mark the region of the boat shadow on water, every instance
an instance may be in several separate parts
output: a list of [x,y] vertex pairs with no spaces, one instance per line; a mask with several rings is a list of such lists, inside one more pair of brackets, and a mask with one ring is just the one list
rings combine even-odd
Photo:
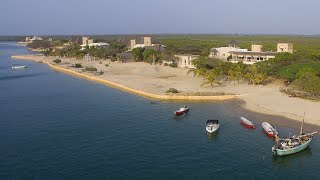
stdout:
[[10,80],[19,79],[31,77],[35,77],[39,76],[46,75],[46,73],[36,73],[32,74],[19,75],[9,76],[4,76],[0,77],[0,81],[3,80]]
[[214,133],[210,133],[206,132],[206,134],[208,138],[208,140],[212,141],[213,140],[217,140],[219,136],[219,131],[218,131]]
[[182,119],[187,119],[189,115],[187,114],[189,113],[185,113],[181,115],[174,115],[174,119],[177,121],[184,120]]
[[298,153],[293,154],[285,156],[273,156],[273,161],[275,164],[276,165],[284,167],[287,167],[291,165],[293,160],[294,161],[301,160],[312,156],[312,151],[310,146],[304,150]]

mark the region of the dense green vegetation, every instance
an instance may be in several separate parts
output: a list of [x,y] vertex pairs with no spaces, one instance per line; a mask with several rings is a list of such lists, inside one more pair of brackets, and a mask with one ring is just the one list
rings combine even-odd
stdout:
[[138,48],[134,48],[131,52],[132,56],[135,61],[143,61],[151,64],[152,63],[158,63],[161,58],[161,52],[157,51],[153,49],[147,49],[139,47]]
[[[202,77],[203,81],[203,85],[207,84],[212,86],[219,85],[225,81],[233,81],[235,85],[244,81],[252,85],[268,83],[270,79],[282,79],[293,83],[287,87],[293,89],[308,92],[316,96],[320,95],[320,91],[317,91],[318,86],[314,82],[318,83],[320,71],[320,36],[260,35],[238,35],[234,36],[228,35],[152,35],[153,41],[166,45],[166,50],[160,53],[153,50],[141,48],[137,48],[132,51],[132,55],[135,61],[142,61],[150,63],[155,62],[161,62],[161,60],[174,60],[173,54],[189,54],[202,55],[199,59],[194,62],[196,69],[191,69],[189,73],[193,73],[197,76]],[[294,54],[284,53],[280,53],[272,60],[256,63],[253,67],[239,63],[234,65],[230,63],[208,58],[210,49],[216,47],[227,46],[231,39],[238,40],[240,47],[250,49],[252,44],[262,44],[264,51],[276,51],[277,43],[288,42],[294,44]],[[101,39],[108,40],[112,45],[108,50],[94,49],[87,49],[83,51],[79,51],[79,46],[75,44],[60,50],[54,50],[50,48],[65,43],[64,38],[56,38],[61,41],[56,41],[50,44],[47,43],[31,45],[34,47],[49,47],[45,54],[58,56],[83,58],[84,55],[88,53],[95,57],[103,58],[112,57],[116,60],[121,60],[121,56],[116,56],[116,54],[125,50],[125,45],[131,36],[101,36]],[[174,63],[169,66],[175,67],[178,64]],[[304,79],[306,77],[310,78],[308,80]]]

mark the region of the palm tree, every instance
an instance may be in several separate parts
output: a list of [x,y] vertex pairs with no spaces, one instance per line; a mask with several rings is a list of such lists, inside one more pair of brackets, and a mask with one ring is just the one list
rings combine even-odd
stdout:
[[248,72],[245,74],[245,78],[251,83],[255,86],[256,84],[260,84],[265,80],[266,80],[267,77],[265,73],[260,72],[259,68],[255,65],[253,65],[248,68]]
[[194,76],[200,77],[204,78],[202,79],[205,80],[206,72],[207,74],[207,69],[203,68],[192,68],[188,70],[187,74],[193,73]]
[[240,79],[243,75],[241,67],[239,64],[235,64],[228,72],[228,75],[230,79],[234,81],[234,85],[235,87],[235,82],[237,79],[238,83],[239,84]]
[[222,84],[219,82],[220,76],[221,78],[221,73],[220,69],[216,68],[214,69],[213,69],[207,72],[205,76],[206,80],[207,81],[205,81],[200,85],[202,86],[206,84],[210,84],[211,87],[214,86],[212,85],[216,83],[220,85]]

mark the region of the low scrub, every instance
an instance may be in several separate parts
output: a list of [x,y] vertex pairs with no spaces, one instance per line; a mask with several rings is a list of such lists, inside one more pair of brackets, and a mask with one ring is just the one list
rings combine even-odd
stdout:
[[170,88],[165,92],[168,93],[178,93],[180,92],[176,89],[174,88]]
[[62,61],[60,59],[56,59],[52,61],[55,63],[58,64]]
[[83,67],[82,64],[78,63],[77,63],[73,66],[76,68],[82,68]]
[[175,62],[173,62],[173,63],[169,65],[169,66],[173,68],[177,68],[178,66],[179,65]]
[[87,67],[86,66],[85,71],[96,72],[97,70],[97,68],[93,67]]

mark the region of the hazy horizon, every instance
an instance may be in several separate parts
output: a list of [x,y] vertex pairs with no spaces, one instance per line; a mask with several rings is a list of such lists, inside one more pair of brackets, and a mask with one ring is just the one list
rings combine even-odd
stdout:
[[94,35],[148,34],[222,34],[261,35],[320,35],[320,25],[316,23],[320,13],[316,8],[320,6],[320,2],[315,0],[310,0],[306,3],[298,0],[283,0],[280,2],[276,0],[261,1],[253,0],[245,0],[241,1],[231,0],[218,1],[214,2],[209,0],[193,0],[186,2],[182,0],[164,0],[160,1],[140,0],[131,1],[129,0],[111,0],[107,1],[95,0],[70,0],[66,1],[60,0],[51,1],[35,0],[24,1],[18,0],[2,0],[2,4],[0,7],[0,18],[1,22],[0,35],[4,36],[11,35],[81,35],[89,34]]

